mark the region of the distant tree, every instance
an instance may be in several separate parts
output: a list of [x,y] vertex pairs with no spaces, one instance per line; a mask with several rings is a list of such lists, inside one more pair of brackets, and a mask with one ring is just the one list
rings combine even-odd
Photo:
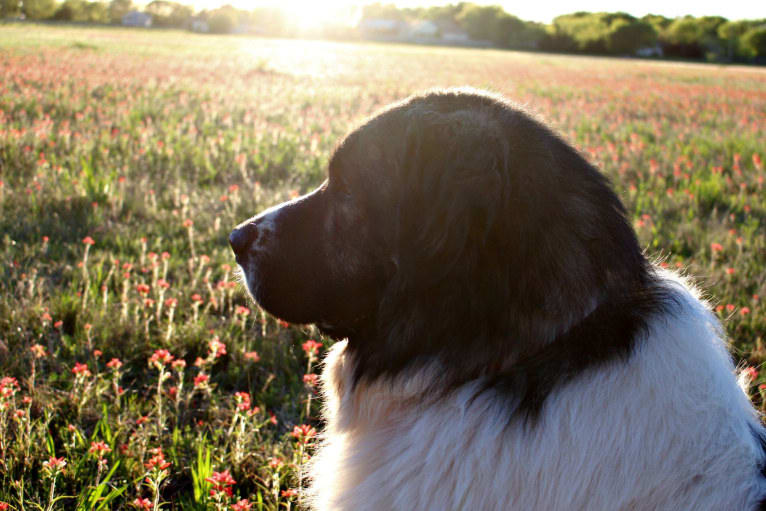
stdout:
[[542,41],[546,38],[547,34],[545,25],[541,23],[531,22],[523,22],[523,27],[520,31],[510,34],[509,43],[511,48],[519,48],[536,49],[541,47]]
[[697,18],[699,35],[699,42],[705,51],[707,60],[722,60],[726,53],[726,41],[721,38],[718,33],[718,28],[726,23],[728,19],[718,16],[706,16]]
[[756,57],[766,57],[766,24],[762,24],[752,28],[745,33],[742,37],[742,43],[743,47],[749,50]]
[[163,0],[154,0],[146,6],[145,11],[152,16],[152,24],[161,27],[166,27],[183,28],[188,26],[194,10],[191,7],[174,2]]
[[363,6],[361,16],[362,19],[385,19],[403,21],[405,18],[404,10],[399,9],[395,5],[391,4],[374,3]]
[[609,53],[614,54],[626,54],[633,55],[641,48],[653,45],[657,42],[658,35],[654,27],[649,23],[645,21],[633,18],[621,18],[615,20],[610,26],[606,38],[606,46]]
[[473,4],[465,4],[457,16],[456,20],[471,38],[477,40],[488,40],[498,45],[504,46],[504,35],[503,31],[507,22],[504,18],[510,16],[499,6],[481,6]]
[[[585,53],[597,53],[602,54],[607,52],[606,41],[609,25],[609,20],[605,19],[606,13],[577,12],[556,17],[553,21],[554,28],[553,33],[558,35],[560,43],[567,43],[567,38],[560,37],[565,34],[574,44],[574,50]],[[560,49],[564,51],[571,51],[564,48]]]
[[[529,23],[507,13],[499,6],[482,6],[466,3],[457,5],[448,11],[436,12],[442,15],[448,15],[452,12],[456,12],[455,19],[471,38],[477,40],[487,40],[500,47],[527,48],[536,47],[545,34],[543,27],[539,24]],[[459,12],[453,9],[459,7]]]
[[231,33],[237,25],[237,11],[229,6],[225,6],[211,11],[208,15],[208,24],[210,32],[213,33],[222,34]]
[[699,26],[696,19],[691,16],[686,16],[684,17],[676,18],[667,28],[665,34],[671,43],[676,44],[692,45],[698,43],[701,34],[700,33]]
[[661,34],[674,20],[661,15],[652,14],[648,14],[639,19],[645,22],[649,23],[656,30],[657,34]]
[[21,12],[21,6],[19,0],[0,0],[0,18],[13,17],[18,16]]
[[108,9],[108,15],[110,23],[115,24],[121,24],[123,17],[134,9],[132,0],[111,0]]
[[700,28],[695,18],[691,16],[684,16],[686,17],[677,18],[663,31],[660,38],[660,42],[666,55],[695,59],[704,57],[704,49],[700,41],[701,35]]
[[280,36],[286,35],[288,28],[288,21],[283,11],[277,8],[269,7],[258,8],[251,12],[250,19],[250,23],[256,32],[269,35]]
[[93,1],[91,2],[85,2],[84,7],[86,21],[93,23],[109,23],[108,9],[108,5],[101,1]]
[[430,20],[436,22],[445,22],[456,23],[457,17],[466,4],[464,3],[456,3],[458,4],[453,4],[438,6],[434,6],[426,8],[414,9],[413,14],[415,18]]
[[55,0],[23,0],[22,11],[27,19],[39,20],[51,18],[56,10],[56,4]]
[[65,0],[59,7],[54,14],[53,18],[57,20],[83,22],[88,21],[87,13],[85,8],[87,3],[83,0]]
[[567,53],[576,51],[576,44],[573,38],[567,33],[562,31],[560,27],[552,23],[544,26],[544,36],[539,40],[538,48],[544,51],[551,52],[558,52]]
[[750,20],[740,20],[738,21],[729,21],[720,25],[717,30],[719,38],[722,40],[726,48],[726,55],[729,60],[745,59],[751,57],[749,49],[745,48],[742,43],[742,38],[744,34],[754,26],[754,22]]

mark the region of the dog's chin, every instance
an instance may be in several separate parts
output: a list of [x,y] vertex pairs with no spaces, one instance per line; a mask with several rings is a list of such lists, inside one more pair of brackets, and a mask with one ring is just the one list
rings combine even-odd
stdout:
[[347,338],[353,335],[356,330],[344,325],[338,325],[327,321],[317,320],[313,320],[306,318],[299,318],[273,307],[270,303],[268,298],[263,291],[263,287],[259,285],[259,281],[257,277],[257,271],[253,268],[244,268],[240,265],[239,278],[244,283],[250,297],[264,310],[273,316],[293,324],[309,324],[314,323],[323,335],[339,340]]
[[257,264],[254,262],[240,266],[239,276],[250,296],[259,307],[271,315],[277,318],[293,324],[307,324],[314,323],[314,320],[288,312],[284,306],[278,306],[274,304],[273,296],[271,299],[266,289],[261,280]]

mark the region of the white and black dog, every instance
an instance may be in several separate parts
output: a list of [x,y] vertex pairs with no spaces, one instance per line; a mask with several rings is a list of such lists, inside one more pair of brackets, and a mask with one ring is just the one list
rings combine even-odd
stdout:
[[293,323],[312,323],[340,341],[330,350],[323,373],[326,432],[311,469],[313,506],[320,510],[517,510],[530,511],[609,510],[765,510],[764,428],[737,380],[719,323],[692,287],[675,275],[655,269],[645,259],[621,203],[603,175],[545,126],[497,96],[465,90],[433,92],[393,105],[348,135],[331,157],[328,179],[315,191],[249,219],[231,233],[230,240],[252,296],[268,311]]

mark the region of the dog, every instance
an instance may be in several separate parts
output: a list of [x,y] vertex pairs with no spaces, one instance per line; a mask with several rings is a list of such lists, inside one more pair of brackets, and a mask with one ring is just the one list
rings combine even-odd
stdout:
[[647,262],[621,203],[604,176],[543,123],[498,95],[472,90],[442,90],[411,97],[382,111],[349,134],[337,147],[329,162],[329,178],[315,191],[267,210],[236,227],[229,239],[250,294],[268,312],[293,323],[312,324],[339,341],[328,351],[322,376],[326,430],[311,465],[310,499],[315,510],[538,510],[542,511],[601,510],[766,510],[764,427],[737,379],[720,325],[696,290],[682,278]]

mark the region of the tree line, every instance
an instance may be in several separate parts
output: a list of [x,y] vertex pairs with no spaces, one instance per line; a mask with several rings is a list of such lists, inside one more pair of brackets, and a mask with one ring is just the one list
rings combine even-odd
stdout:
[[373,4],[364,9],[363,18],[376,18],[410,20],[428,20],[436,22],[454,22],[468,33],[473,39],[490,41],[494,46],[512,49],[535,49],[554,52],[611,55],[633,55],[640,50],[655,50],[654,54],[661,54],[668,57],[714,61],[747,61],[766,58],[766,19],[743,20],[731,21],[719,16],[669,18],[651,14],[638,18],[626,13],[578,12],[558,16],[549,24],[525,21],[506,12],[500,6],[479,6],[468,2],[437,7],[399,9],[391,5]]
[[[405,8],[384,4],[373,4],[362,7],[361,20],[379,19],[411,23],[430,21],[440,26],[458,27],[472,39],[485,42],[499,48],[536,50],[555,52],[607,55],[661,55],[665,57],[717,61],[766,62],[766,19],[742,20],[731,21],[719,16],[669,18],[651,14],[638,18],[623,12],[608,13],[577,12],[556,17],[550,25],[522,20],[498,6],[483,6],[463,2],[444,6]],[[276,8],[259,8],[247,11],[228,6],[196,13],[191,6],[166,0],[154,0],[140,9],[152,16],[152,25],[161,27],[190,28],[193,19],[204,20],[210,32],[229,33],[239,27],[265,35],[284,36],[295,35],[295,29],[286,13]],[[0,0],[0,18],[23,16],[28,19],[120,24],[124,14],[139,9],[131,0]],[[358,37],[358,33],[346,27],[324,27],[319,35],[341,38]]]

